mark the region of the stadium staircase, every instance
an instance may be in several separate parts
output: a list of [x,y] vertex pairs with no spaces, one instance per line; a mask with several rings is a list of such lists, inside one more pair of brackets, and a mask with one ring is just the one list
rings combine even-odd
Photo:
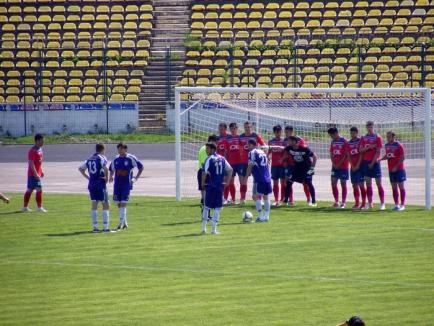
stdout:
[[[145,71],[140,97],[139,116],[139,127],[142,132],[164,132],[166,122],[165,113],[168,95],[172,98],[173,94],[173,87],[182,76],[184,68],[184,61],[185,55],[184,40],[189,31],[190,13],[190,0],[154,0],[154,27],[151,39],[151,44],[149,64]],[[170,54],[171,76],[170,81],[172,93],[167,95],[166,87],[167,81],[167,60],[166,56],[168,47],[170,47]]]

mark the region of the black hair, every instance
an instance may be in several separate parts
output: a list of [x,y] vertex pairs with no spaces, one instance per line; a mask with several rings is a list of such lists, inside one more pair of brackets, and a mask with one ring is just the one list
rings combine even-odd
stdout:
[[330,127],[327,132],[329,135],[334,135],[338,133],[338,129],[335,127]]
[[370,120],[366,122],[366,126],[374,126],[374,122]]
[[397,136],[396,135],[394,131],[390,130],[386,133],[389,134],[393,137]]
[[252,145],[256,147],[257,145],[257,141],[254,139],[249,139],[248,142],[249,145]]
[[211,135],[210,134],[207,140],[207,142],[217,142],[219,138],[214,134]]
[[363,320],[358,316],[352,316],[346,323],[350,326],[365,326],[365,324]]
[[96,147],[96,152],[98,153],[102,152],[105,148],[105,145],[101,143],[97,143],[99,144],[96,144],[95,149]]
[[289,125],[285,127],[285,131],[294,131],[294,127],[290,125]]
[[358,128],[355,126],[354,126],[350,128],[350,132],[358,132]]
[[126,149],[129,147],[125,144],[126,143],[121,142],[119,144],[118,142],[117,149],[121,148]]
[[245,120],[244,125],[252,125],[251,121],[246,121]]
[[227,124],[225,122],[221,122],[219,125],[219,127],[224,127],[222,128],[227,129]]
[[230,128],[238,127],[237,123],[235,122],[231,122],[229,125]]
[[42,134],[38,133],[36,135],[35,133],[34,140],[36,141],[44,139],[44,136]]
[[277,132],[282,130],[282,129],[281,125],[276,125],[274,126],[273,127],[273,132]]
[[215,144],[213,143],[208,142],[207,144],[206,142],[206,147],[207,147],[215,151],[217,148]]

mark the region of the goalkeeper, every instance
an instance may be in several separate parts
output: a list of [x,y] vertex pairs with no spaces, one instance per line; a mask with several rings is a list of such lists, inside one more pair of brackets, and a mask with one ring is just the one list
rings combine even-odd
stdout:
[[316,202],[315,189],[313,185],[312,180],[314,173],[314,169],[318,158],[316,154],[308,147],[304,147],[300,146],[298,138],[294,136],[290,136],[288,140],[288,145],[285,149],[288,155],[292,158],[294,163],[294,167],[291,175],[288,176],[287,185],[285,192],[285,198],[292,198],[292,184],[295,182],[300,183],[304,183],[308,186],[311,198],[309,205],[315,207],[317,206]]

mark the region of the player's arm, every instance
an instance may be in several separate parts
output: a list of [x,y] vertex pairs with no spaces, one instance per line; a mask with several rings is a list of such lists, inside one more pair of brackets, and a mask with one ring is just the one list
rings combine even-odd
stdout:
[[224,185],[229,184],[230,180],[232,176],[233,170],[232,166],[226,161],[225,164],[225,170]]
[[112,161],[109,168],[110,173],[109,180],[109,182],[113,182],[113,178],[115,171],[114,167],[114,163]]
[[329,157],[333,168],[337,168],[333,160],[332,146],[331,148],[330,146],[329,153]]
[[344,153],[339,161],[337,165],[337,167],[341,167],[344,162],[348,157],[348,152],[349,152],[347,143],[345,143],[345,144],[342,150],[343,150]]
[[249,157],[248,166],[246,172],[246,178],[247,178],[251,175],[254,164],[255,164],[253,154],[252,152],[249,153]]
[[134,158],[134,159],[136,162],[136,166],[138,170],[138,171],[135,177],[131,178],[136,181],[132,181],[134,182],[137,181],[140,177],[144,169],[143,164],[138,160]]
[[33,172],[34,177],[37,179],[41,178],[40,177],[36,170],[36,168],[34,162],[34,161],[29,159],[28,163],[32,172]]
[[262,137],[258,134],[257,135],[256,140],[258,144],[258,145],[263,146],[265,145],[265,143]]
[[400,158],[393,167],[391,171],[392,172],[396,172],[398,169],[399,165],[400,165],[404,162],[405,158],[404,150],[402,146],[400,146],[399,150]]
[[78,169],[81,174],[85,179],[89,180],[89,177],[86,172],[86,162],[85,162],[81,165],[80,165]]
[[201,183],[202,187],[201,186],[203,195],[205,193],[206,179],[209,174],[209,158],[207,158],[204,165],[202,175]]

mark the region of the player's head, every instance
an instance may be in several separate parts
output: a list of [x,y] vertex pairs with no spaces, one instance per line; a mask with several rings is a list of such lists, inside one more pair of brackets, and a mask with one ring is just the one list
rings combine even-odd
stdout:
[[121,142],[117,145],[118,154],[122,156],[126,154],[127,152],[128,147],[125,143]]
[[367,121],[366,126],[367,132],[369,133],[373,133],[374,131],[374,122],[372,121]]
[[276,138],[280,138],[281,136],[282,131],[282,127],[280,125],[276,125],[274,126],[273,127],[273,132]]
[[206,151],[207,155],[211,155],[215,153],[216,149],[217,149],[216,144],[212,143],[213,142],[209,142],[207,143],[206,144]]
[[354,126],[350,128],[350,134],[352,139],[354,139],[358,137],[358,132],[359,132],[357,127],[355,126]]
[[388,142],[390,143],[395,141],[395,139],[396,135],[394,131],[391,130],[387,132],[386,137]]
[[252,150],[257,147],[257,141],[254,139],[249,139],[248,141],[248,145],[249,151]]
[[229,124],[229,128],[232,135],[237,135],[238,130],[238,126],[236,122],[233,122]]
[[213,134],[209,136],[207,141],[208,143],[212,143],[217,144],[218,140],[218,136],[217,136]]
[[105,150],[105,145],[101,143],[97,143],[99,144],[96,144],[95,148],[97,153],[102,154],[104,154]]
[[220,135],[224,135],[227,131],[227,124],[223,122],[218,125],[218,130]]
[[42,134],[38,133],[34,136],[35,145],[39,147],[42,147],[44,143],[44,136]]
[[246,134],[248,134],[252,133],[252,123],[249,121],[245,121],[244,126],[244,130]]
[[293,136],[294,134],[294,127],[289,125],[285,127],[285,136],[288,137]]
[[339,136],[339,132],[337,128],[335,127],[330,127],[327,132],[332,139],[337,139]]
[[298,148],[299,139],[297,137],[293,136],[289,136],[288,141],[288,145],[294,147]]
[[365,326],[365,324],[363,320],[358,316],[354,316],[350,318],[350,319],[343,323],[338,325],[339,326]]

